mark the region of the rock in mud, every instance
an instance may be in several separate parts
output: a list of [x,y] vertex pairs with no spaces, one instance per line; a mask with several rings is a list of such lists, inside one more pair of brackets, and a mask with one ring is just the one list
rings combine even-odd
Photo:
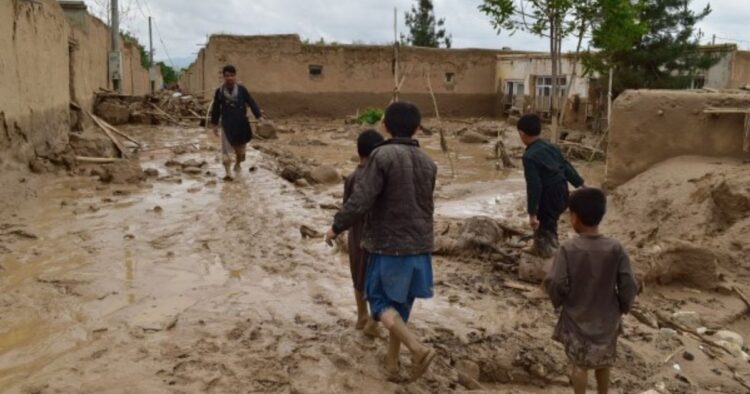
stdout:
[[336,169],[330,166],[324,165],[315,168],[310,172],[310,176],[311,180],[315,183],[326,184],[334,184],[342,182],[342,177]]
[[323,234],[316,230],[306,225],[302,225],[300,228],[300,233],[302,237],[302,238],[307,239],[322,238]]
[[101,181],[106,183],[121,184],[129,184],[138,183],[144,180],[145,176],[138,160],[119,160],[113,163],[103,165],[93,170],[92,173],[98,176]]
[[462,226],[459,238],[459,247],[466,249],[472,249],[480,251],[496,251],[499,243],[504,239],[504,232],[498,222],[488,217],[480,216],[478,217],[472,217],[466,220]]
[[697,312],[689,311],[679,311],[671,314],[671,319],[676,322],[685,327],[688,327],[692,329],[696,329],[702,326],[702,321],[701,317]]
[[552,258],[544,259],[527,253],[523,253],[520,259],[518,267],[518,275],[519,279],[530,283],[542,283],[546,275],[552,264],[553,260]]
[[124,103],[108,100],[96,106],[95,111],[96,114],[107,122],[113,125],[118,125],[128,123],[130,116],[130,108]]
[[716,215],[719,223],[723,223],[723,227],[727,228],[740,220],[750,217],[750,177],[735,179],[728,179],[723,181],[716,187],[712,189],[711,196],[714,203]]
[[744,341],[743,337],[739,334],[735,332],[727,330],[721,330],[716,332],[715,338],[728,342],[733,343],[741,347],[745,346],[744,345]]
[[481,144],[488,143],[489,139],[485,136],[481,134],[474,131],[467,131],[460,137],[459,141],[463,143],[472,144]]
[[200,174],[202,173],[202,169],[198,167],[195,167],[190,166],[186,167],[183,167],[182,171],[187,174],[195,175]]
[[255,133],[260,138],[268,140],[273,139],[277,139],[278,137],[277,133],[277,129],[273,123],[267,121],[263,123],[258,124]]
[[110,139],[100,131],[92,130],[88,130],[83,133],[70,133],[69,142],[71,147],[76,155],[88,157],[100,157],[104,158],[117,156],[116,148]]
[[457,362],[455,367],[458,373],[459,383],[466,388],[470,390],[479,390],[483,388],[479,382],[480,374],[480,368],[478,364],[469,360],[461,360]]
[[148,177],[158,177],[159,175],[159,173],[158,169],[152,168],[148,168],[144,170],[144,175]]
[[719,261],[731,265],[732,257],[716,249],[703,247],[679,240],[667,240],[655,249],[652,258],[653,263],[645,274],[645,282],[654,282],[664,285],[676,283],[707,290],[715,289],[719,283]]
[[295,186],[303,188],[305,187],[309,187],[310,186],[309,182],[305,179],[303,178],[301,178],[294,181]]
[[183,168],[188,167],[194,167],[201,168],[207,165],[207,162],[203,160],[191,159],[188,160],[181,163],[180,164]]

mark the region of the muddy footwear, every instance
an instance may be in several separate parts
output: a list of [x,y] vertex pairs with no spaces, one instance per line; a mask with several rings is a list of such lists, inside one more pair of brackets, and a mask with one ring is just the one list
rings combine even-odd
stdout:
[[368,318],[363,328],[363,333],[368,336],[374,338],[384,338],[385,336],[384,332],[380,329],[377,322],[369,318]]
[[418,379],[425,373],[432,362],[437,355],[435,350],[429,347],[424,355],[418,359],[415,356],[413,359],[413,367],[411,376],[411,380],[414,381]]
[[400,349],[400,342],[392,333],[389,337],[388,350],[384,362],[384,367],[388,381],[395,383],[403,383],[408,381],[405,377],[401,375],[401,371],[399,359]]
[[393,314],[393,324],[390,328],[390,334],[396,338],[399,342],[404,344],[411,351],[413,362],[413,369],[411,379],[415,380],[423,375],[435,357],[435,353],[434,349],[429,348],[419,342],[415,335],[410,331],[401,317],[394,309],[388,309],[385,313],[389,313]]

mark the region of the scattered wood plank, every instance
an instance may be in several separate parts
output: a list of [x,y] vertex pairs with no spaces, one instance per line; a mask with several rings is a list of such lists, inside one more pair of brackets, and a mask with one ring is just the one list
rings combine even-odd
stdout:
[[712,107],[707,107],[703,112],[707,114],[746,114],[750,113],[750,108],[734,108]]
[[113,163],[121,159],[113,158],[89,157],[83,156],[76,156],[76,160],[79,162],[86,163],[93,163],[102,164]]
[[655,311],[655,314],[661,326],[671,327],[684,335],[686,335],[711,347],[723,351],[732,356],[734,356],[731,350],[695,332],[689,328],[673,320],[661,311]]
[[[102,123],[105,127],[106,127],[111,131],[119,135],[127,140],[132,142],[136,144],[138,147],[142,147],[142,145],[139,141],[127,134],[121,131],[101,118],[97,117]],[[96,118],[96,115],[92,115],[95,116]]]
[[153,108],[157,110],[160,114],[172,122],[178,125],[180,124],[180,122],[172,116],[153,103],[149,103]]
[[129,153],[127,150],[106,126],[105,127],[104,121],[99,118],[88,111],[85,111],[88,116],[99,126],[110,139],[114,144],[119,151],[123,158],[129,158]]
[[750,113],[745,114],[744,126],[744,130],[743,151],[746,152],[750,152]]
[[750,301],[747,297],[737,286],[733,286],[732,289],[733,292],[738,295],[738,296],[745,304],[748,308],[749,312],[750,310]]

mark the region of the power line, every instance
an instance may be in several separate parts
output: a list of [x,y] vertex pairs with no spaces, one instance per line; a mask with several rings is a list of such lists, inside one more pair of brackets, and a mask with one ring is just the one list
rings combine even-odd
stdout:
[[[156,30],[157,35],[165,53],[170,64],[172,68],[175,68],[175,65],[170,55],[166,45],[164,41],[160,32],[159,26],[154,19],[152,22]],[[145,0],[141,4],[141,0],[135,0],[136,4],[144,18],[148,19],[148,16],[144,13],[143,8],[144,3],[149,15],[153,15],[153,14],[147,1]]]

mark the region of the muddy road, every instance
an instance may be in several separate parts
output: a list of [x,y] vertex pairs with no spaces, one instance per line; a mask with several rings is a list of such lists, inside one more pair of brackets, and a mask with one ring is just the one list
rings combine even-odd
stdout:
[[[310,166],[330,165],[347,175],[354,167],[356,129],[337,121],[295,119],[279,121],[280,139],[253,143],[246,166],[234,181],[225,183],[217,154],[218,141],[199,128],[130,126],[123,129],[145,142],[139,163],[151,176],[138,183],[103,183],[85,167],[79,175],[4,173],[0,237],[0,393],[236,393],[259,392],[321,393],[417,393],[463,391],[469,388],[508,393],[567,393],[566,363],[561,347],[549,338],[557,318],[538,286],[520,282],[512,265],[488,254],[442,253],[435,258],[435,299],[418,301],[412,320],[420,336],[440,353],[437,360],[422,380],[407,384],[387,383],[382,365],[386,341],[366,337],[354,329],[356,311],[345,253],[325,246],[322,238],[344,190],[341,183],[299,187],[279,176],[282,156]],[[620,364],[613,374],[614,386],[621,393],[640,392],[655,387],[677,392],[745,393],[744,381],[750,382],[748,363],[721,353],[712,358],[698,348],[701,343],[688,335],[669,335],[632,317],[626,317]],[[491,144],[461,144],[452,131],[450,145],[456,152],[450,160],[441,152],[439,136],[420,136],[422,144],[440,165],[436,227],[449,234],[451,225],[475,216],[490,216],[522,228],[524,186],[520,168],[497,170]],[[750,330],[743,302],[731,294],[704,293],[676,286],[649,289],[638,302],[669,312],[694,306],[715,326],[721,324],[746,336]],[[602,180],[602,164],[579,164],[592,185]],[[465,120],[449,124],[454,130],[469,126],[498,129],[497,121]],[[511,131],[504,138],[512,157],[522,151]],[[301,225],[321,232],[320,237],[302,237]],[[473,387],[459,375],[475,375],[482,387]],[[520,244],[504,249],[517,260]],[[681,361],[685,350],[694,354],[695,362]],[[676,378],[673,358],[684,365]],[[401,362],[410,364],[406,352]]]

